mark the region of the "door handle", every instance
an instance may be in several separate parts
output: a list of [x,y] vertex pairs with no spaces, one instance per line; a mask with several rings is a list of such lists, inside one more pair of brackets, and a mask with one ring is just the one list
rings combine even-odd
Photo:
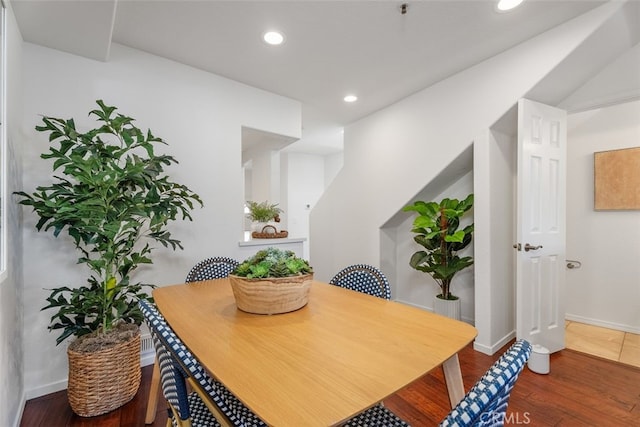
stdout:
[[543,248],[543,245],[533,246],[528,243],[526,243],[524,247],[525,252],[527,252],[533,250],[537,250]]
[[568,269],[576,269],[581,267],[581,263],[580,261],[572,260],[566,260],[566,265]]

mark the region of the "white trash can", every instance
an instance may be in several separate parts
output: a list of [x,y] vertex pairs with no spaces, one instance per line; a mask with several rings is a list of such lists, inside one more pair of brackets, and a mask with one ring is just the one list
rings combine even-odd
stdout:
[[550,352],[547,348],[537,344],[532,346],[532,351],[529,359],[527,364],[529,369],[534,372],[540,374],[548,374],[550,370],[549,356]]

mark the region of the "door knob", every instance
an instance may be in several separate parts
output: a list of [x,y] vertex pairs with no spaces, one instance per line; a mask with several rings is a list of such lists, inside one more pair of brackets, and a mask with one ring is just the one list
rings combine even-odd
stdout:
[[524,250],[527,252],[531,250],[537,250],[544,247],[542,245],[534,246],[533,246],[528,243],[526,243],[524,247]]
[[566,264],[567,268],[572,269],[576,269],[581,267],[581,263],[580,261],[572,260],[566,260]]

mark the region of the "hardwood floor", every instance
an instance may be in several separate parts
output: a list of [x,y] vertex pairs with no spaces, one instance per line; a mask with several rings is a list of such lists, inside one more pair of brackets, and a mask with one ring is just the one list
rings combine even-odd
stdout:
[[[73,413],[68,403],[66,390],[54,393],[27,401],[21,422],[19,427],[140,427],[145,426],[144,422],[153,364],[142,368],[142,378],[140,387],[134,399],[122,407],[107,414],[95,417],[86,418],[80,417]],[[155,422],[149,427],[165,427],[167,419],[166,403],[160,392]]]
[[640,368],[640,335],[572,321],[566,321],[565,327],[566,335],[565,343],[567,348],[607,359],[616,361],[634,366]]
[[[512,393],[505,425],[560,426],[640,426],[640,369],[570,350],[564,351],[551,355],[551,372],[547,375],[536,374],[525,368]],[[143,369],[143,377],[139,392],[131,402],[119,409],[103,416],[84,419],[73,414],[67,402],[66,392],[60,392],[27,401],[20,427],[76,427],[80,426],[105,427],[143,427],[151,370],[149,365]],[[450,410],[442,371],[438,369],[385,400],[385,405],[416,427],[436,425]],[[466,388],[474,384],[507,347],[490,357],[475,351],[469,346],[460,353],[460,362]],[[159,402],[154,427],[164,426],[166,422],[165,402]]]

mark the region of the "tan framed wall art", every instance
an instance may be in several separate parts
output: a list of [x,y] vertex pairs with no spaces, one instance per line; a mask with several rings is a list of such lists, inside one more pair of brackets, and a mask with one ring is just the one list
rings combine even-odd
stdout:
[[599,152],[594,152],[594,210],[640,210],[640,147]]

